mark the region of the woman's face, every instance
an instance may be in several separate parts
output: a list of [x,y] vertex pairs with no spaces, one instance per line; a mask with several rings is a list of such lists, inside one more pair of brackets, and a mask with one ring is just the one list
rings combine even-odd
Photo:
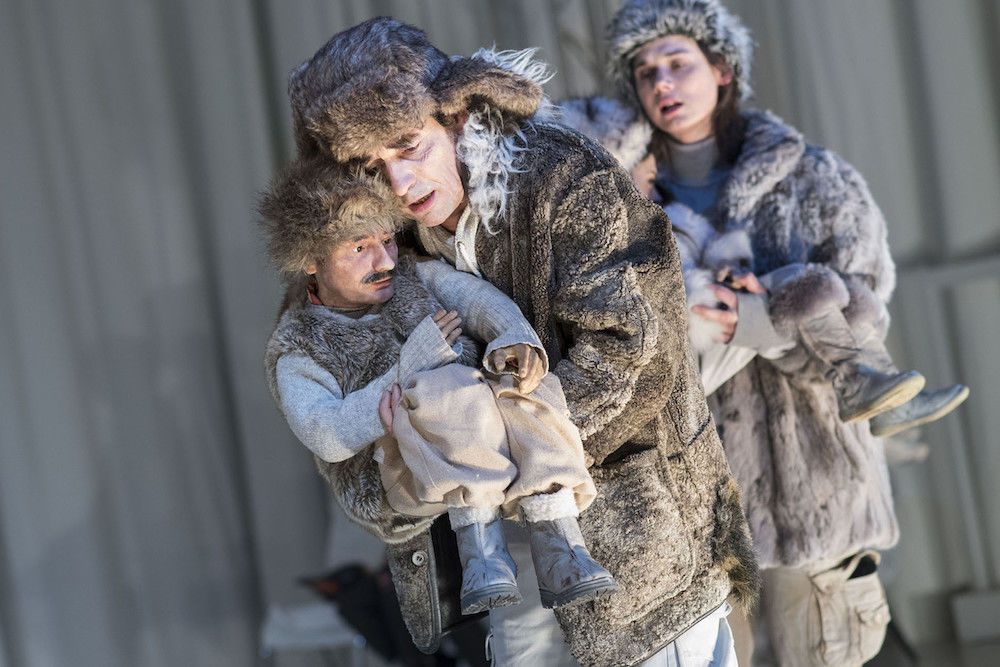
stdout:
[[655,127],[682,143],[693,143],[713,135],[712,114],[718,101],[718,88],[732,81],[732,74],[728,67],[712,66],[694,39],[681,35],[669,35],[648,42],[637,51],[632,61],[633,74],[637,95],[646,114]]

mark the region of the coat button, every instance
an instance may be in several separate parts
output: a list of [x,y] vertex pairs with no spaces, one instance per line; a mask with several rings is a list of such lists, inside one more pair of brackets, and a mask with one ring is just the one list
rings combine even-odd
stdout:
[[411,560],[414,565],[418,567],[422,567],[427,561],[427,553],[422,550],[417,550],[411,555]]

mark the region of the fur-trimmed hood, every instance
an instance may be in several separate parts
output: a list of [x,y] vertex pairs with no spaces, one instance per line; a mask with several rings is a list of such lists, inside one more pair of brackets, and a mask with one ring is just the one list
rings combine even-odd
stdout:
[[327,154],[340,161],[363,157],[378,147],[396,141],[408,130],[421,127],[425,119],[434,114],[449,116],[483,103],[510,121],[526,118],[537,110],[543,97],[540,83],[478,54],[468,57],[457,56],[449,57],[431,44],[422,30],[387,17],[371,19],[335,35],[309,60],[292,71],[289,78],[288,92],[292,109],[295,136],[300,155]]

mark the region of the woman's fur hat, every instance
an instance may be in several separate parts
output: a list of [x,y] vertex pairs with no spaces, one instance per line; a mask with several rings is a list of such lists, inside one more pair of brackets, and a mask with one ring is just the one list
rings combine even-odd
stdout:
[[645,44],[660,37],[678,34],[692,38],[708,52],[721,55],[732,70],[742,99],[747,99],[751,93],[750,78],[753,44],[749,31],[738,19],[716,0],[626,0],[606,28],[606,41],[609,54],[609,76],[624,97],[637,106],[639,102],[635,95],[631,62],[636,50]]
[[327,158],[300,158],[277,176],[261,198],[258,208],[262,225],[268,237],[268,252],[278,269],[290,277],[299,275],[328,254],[336,245],[359,236],[396,232],[408,223],[398,199],[382,180],[367,174],[360,168],[333,163]]
[[311,58],[290,73],[288,91],[292,109],[295,138],[301,156],[327,154],[342,162],[362,157],[399,139],[405,132],[421,127],[427,118],[435,114],[449,116],[468,109],[472,103],[485,102],[506,116],[521,118],[529,116],[537,109],[542,98],[542,88],[531,80],[476,57],[449,57],[431,44],[422,29],[380,16],[364,22],[335,35]]

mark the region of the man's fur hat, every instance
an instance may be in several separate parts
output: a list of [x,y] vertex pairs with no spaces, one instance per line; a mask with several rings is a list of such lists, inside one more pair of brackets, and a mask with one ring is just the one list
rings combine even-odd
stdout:
[[353,238],[387,232],[394,233],[408,223],[396,196],[382,180],[369,175],[358,167],[341,165],[322,158],[300,158],[276,177],[269,188],[261,197],[259,208],[261,223],[268,237],[268,252],[280,271],[290,277],[299,275],[329,253],[337,245]]
[[750,77],[753,43],[750,33],[740,20],[716,0],[626,0],[607,26],[606,39],[609,56],[609,76],[623,96],[638,107],[639,103],[635,94],[631,62],[637,49],[651,41],[669,35],[682,35],[692,38],[707,52],[721,55],[732,70],[742,99],[747,99],[751,95]]
[[327,154],[342,162],[362,157],[399,139],[405,132],[421,127],[426,119],[435,114],[447,117],[468,109],[478,102],[485,102],[511,120],[519,120],[531,115],[542,101],[542,87],[529,79],[480,58],[455,56],[450,58],[431,44],[422,30],[386,17],[371,19],[335,35],[309,60],[291,72],[288,88],[297,145],[301,156]]

